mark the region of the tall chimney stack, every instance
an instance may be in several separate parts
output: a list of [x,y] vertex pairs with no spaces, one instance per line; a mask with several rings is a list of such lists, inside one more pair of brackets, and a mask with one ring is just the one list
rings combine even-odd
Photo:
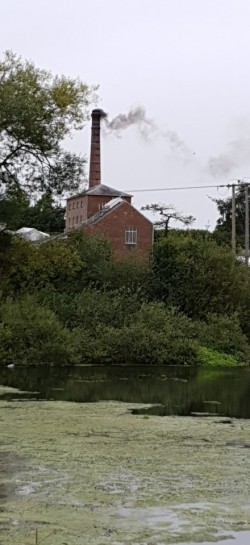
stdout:
[[90,163],[89,184],[89,188],[91,188],[100,184],[101,184],[101,153],[100,136],[100,132],[101,118],[106,116],[102,109],[94,109],[91,114],[92,118],[91,144]]

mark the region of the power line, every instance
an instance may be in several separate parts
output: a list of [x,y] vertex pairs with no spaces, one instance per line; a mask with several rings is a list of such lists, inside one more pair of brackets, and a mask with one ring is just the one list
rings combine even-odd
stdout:
[[223,185],[211,185],[195,186],[175,187],[156,188],[144,189],[130,189],[125,191],[127,191],[135,193],[144,192],[166,191],[181,190],[205,189],[210,188],[225,188],[225,187],[229,189],[234,184],[225,184]]

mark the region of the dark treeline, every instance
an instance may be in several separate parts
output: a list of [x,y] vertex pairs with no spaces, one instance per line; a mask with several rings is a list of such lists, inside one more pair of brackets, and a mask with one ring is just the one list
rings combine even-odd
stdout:
[[56,203],[51,191],[47,190],[36,202],[32,203],[27,193],[22,189],[15,185],[13,185],[0,195],[0,220],[1,224],[6,226],[10,230],[15,231],[23,227],[31,227],[50,234],[57,234],[63,232],[65,227],[65,208],[59,204]]
[[59,365],[83,363],[119,363],[185,365],[235,365],[248,363],[250,332],[250,279],[248,270],[233,257],[230,248],[218,244],[211,234],[201,231],[173,231],[166,237],[158,236],[150,263],[142,263],[132,259],[122,262],[113,261],[110,244],[101,238],[88,238],[82,233],[74,233],[65,240],[56,239],[40,244],[32,244],[4,232],[0,233],[0,294],[0,360],[2,365],[14,364],[52,364]]

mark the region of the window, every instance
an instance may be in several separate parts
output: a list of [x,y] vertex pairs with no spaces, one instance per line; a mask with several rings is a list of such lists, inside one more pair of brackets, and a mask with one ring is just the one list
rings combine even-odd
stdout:
[[71,218],[69,218],[69,229],[71,226]]
[[69,203],[69,210],[71,210],[71,203]]
[[77,208],[79,208],[79,201],[77,201]]
[[100,211],[101,210],[102,210],[105,205],[105,203],[100,203],[98,206]]
[[138,229],[130,227],[132,228],[127,228],[125,231],[125,244],[132,245],[136,245],[137,243],[137,230]]
[[83,201],[81,201],[81,208],[83,208]]
[[81,214],[80,219],[80,224],[82,221],[83,216]]
[[75,223],[75,217],[73,217],[73,222],[72,220],[73,227]]
[[75,209],[75,202],[73,202],[73,209]]
[[78,216],[76,216],[76,224],[78,224]]

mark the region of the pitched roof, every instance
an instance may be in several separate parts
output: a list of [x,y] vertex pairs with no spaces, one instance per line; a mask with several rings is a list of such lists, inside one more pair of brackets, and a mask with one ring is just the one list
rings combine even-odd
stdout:
[[91,195],[117,197],[131,197],[131,195],[122,191],[112,188],[103,184],[99,184],[84,191],[78,194],[68,198],[68,200],[72,199],[73,198],[87,195]]
[[148,223],[152,224],[152,222],[138,210],[129,203],[126,201],[121,197],[117,197],[117,198],[112,199],[105,204],[102,209],[89,218],[85,221],[80,224],[78,228],[85,227],[96,223],[101,220],[114,210],[114,209],[119,207],[120,205],[125,204],[130,207],[138,214],[144,218]]
[[91,188],[86,191],[86,194],[91,195],[104,195],[108,196],[123,197],[125,196],[128,197],[132,196],[124,192],[110,187],[103,184],[101,184]]
[[104,205],[102,209],[93,215],[80,225],[83,226],[88,226],[96,223],[105,216],[112,210],[116,208],[125,202],[123,198],[119,197],[112,199],[107,203]]

